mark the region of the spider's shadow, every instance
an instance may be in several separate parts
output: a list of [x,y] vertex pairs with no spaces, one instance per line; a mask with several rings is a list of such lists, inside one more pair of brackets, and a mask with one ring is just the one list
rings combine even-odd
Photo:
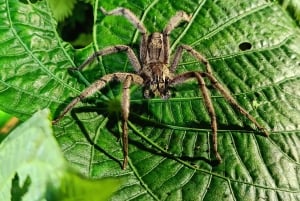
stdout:
[[[132,144],[134,144],[141,149],[152,153],[155,154],[167,157],[174,160],[179,159],[190,163],[191,165],[196,164],[197,161],[203,161],[211,165],[211,166],[215,166],[219,164],[218,160],[211,159],[201,156],[194,156],[192,157],[184,155],[180,156],[176,156],[175,154],[169,153],[163,153],[154,148],[149,148],[139,141],[129,140]],[[163,124],[157,122],[159,121],[155,121],[156,118],[154,114],[153,116],[154,120],[150,121],[142,118],[140,116],[144,115],[136,112],[130,116],[130,121],[143,128],[146,127],[156,128],[161,129],[171,129],[168,127]],[[147,108],[148,102],[146,101],[139,107],[146,108]],[[147,112],[143,112],[149,114],[152,112],[148,111]],[[208,129],[210,128],[210,125],[207,125]],[[195,123],[191,123],[192,126]],[[212,148],[212,144],[209,146]],[[206,150],[207,153],[210,150]],[[135,111],[140,111],[138,110],[132,110]],[[211,143],[211,140],[208,141]],[[165,148],[166,152],[168,151]],[[212,154],[212,149],[211,151]]]
[[[205,157],[200,156],[196,156],[192,157],[183,155],[181,156],[176,156],[175,154],[171,153],[169,153],[166,148],[165,151],[167,152],[164,152],[160,151],[155,148],[146,145],[140,141],[131,139],[129,138],[129,143],[134,145],[140,149],[151,153],[155,155],[158,155],[169,158],[174,160],[179,159],[188,162],[192,165],[196,164],[197,161],[203,161],[213,166],[217,165],[218,163],[217,161],[211,160]],[[144,119],[139,118],[139,114],[135,114],[130,116],[130,121],[141,127],[149,127],[162,129],[166,127],[161,124],[157,123],[154,121],[148,121]],[[146,139],[142,139],[148,144],[149,144]],[[144,108],[147,106],[141,106]],[[156,145],[160,146],[159,144]]]
[[[108,151],[101,147],[91,138],[88,130],[85,124],[80,120],[79,115],[81,113],[95,112],[100,115],[108,117],[108,121],[106,127],[109,131],[109,132],[115,136],[117,141],[120,138],[121,134],[116,127],[117,122],[121,119],[120,114],[110,114],[103,109],[98,109],[104,107],[107,105],[101,102],[96,104],[96,106],[86,106],[74,108],[70,113],[72,118],[75,120],[77,125],[89,143],[97,150],[103,153],[112,160],[116,162],[121,166],[121,161],[112,155]],[[196,164],[197,161],[204,161],[209,164],[213,166],[217,165],[217,161],[211,160],[205,157],[201,157],[177,156],[171,153],[166,152],[162,152],[157,149],[146,145],[151,145],[144,138],[142,142],[137,140],[130,137],[130,133],[129,131],[128,143],[135,146],[139,149],[150,153],[154,155],[163,156],[161,157],[166,157],[173,160],[179,159],[190,163],[191,165]],[[131,122],[137,125],[150,127],[165,128],[161,125],[153,122],[146,121],[140,118],[139,119],[137,114],[136,114],[129,117]],[[146,99],[140,103],[135,103],[131,104],[132,111],[144,111],[138,114],[144,114],[147,112],[144,110],[138,110],[138,108],[147,108],[148,103]],[[90,98],[88,102],[93,102]]]
[[[75,108],[70,112],[71,116],[74,120],[79,128],[81,132],[89,143],[97,150],[105,154],[107,157],[116,162],[122,167],[121,161],[115,157],[103,148],[96,143],[91,137],[89,132],[84,123],[80,119],[78,115],[79,114],[81,113],[96,112],[100,115],[100,114],[103,115],[102,111],[97,111],[95,107],[89,106],[84,106],[86,107],[81,107]],[[116,134],[114,133],[112,134],[116,136]]]
[[[240,113],[240,111],[233,106],[226,100],[227,104],[233,109],[235,115],[239,120],[242,124],[232,124],[227,122],[223,122],[223,123],[219,121],[219,115],[227,115],[225,111],[221,111],[225,113],[223,114],[218,114],[216,111],[217,127],[219,131],[238,132],[242,132],[246,134],[249,133],[255,133],[255,135],[263,136],[265,137],[264,133],[258,130],[248,118],[244,115]],[[211,130],[211,126],[210,121],[203,121],[201,119],[197,120],[191,120],[181,125],[176,124],[176,126],[180,126],[188,128],[192,128],[199,129],[199,128],[207,130],[209,133]],[[173,93],[172,92],[172,97],[175,97],[175,93],[177,92],[184,91],[188,89],[194,91],[198,90],[199,91],[199,95],[198,95],[202,101],[198,103],[204,107],[205,107],[205,105],[201,92],[199,89],[197,84],[185,83],[178,87],[179,86],[170,88]],[[207,87],[211,94],[211,98],[212,98],[214,94],[216,96],[220,96],[220,93],[210,84],[208,84]],[[160,116],[154,113],[152,113],[154,119],[156,119],[158,123],[162,120]],[[218,105],[217,100],[213,101],[212,99],[212,103],[215,110],[215,105]],[[209,114],[206,108],[205,108],[206,114],[209,115]]]
[[[94,146],[96,150],[98,150],[103,153],[110,158],[121,165],[120,160],[111,155],[110,153],[101,147],[91,138],[88,130],[84,122],[80,120],[78,114],[82,113],[86,113],[93,112],[108,118],[108,123],[107,121],[106,127],[110,133],[112,133],[116,138],[116,140],[120,138],[121,134],[119,130],[115,128],[121,118],[121,109],[117,112],[111,113],[107,110],[108,105],[111,100],[105,101],[99,101],[99,98],[93,97],[92,98],[88,98],[82,101],[94,106],[85,106],[73,108],[71,111],[71,116],[76,122],[81,131],[89,143]],[[149,109],[149,102],[150,100],[144,99],[137,102],[132,100],[130,107],[131,114],[130,114],[129,118],[131,122],[142,127],[151,127],[155,128],[162,129],[166,128],[163,123],[156,123],[161,121],[159,115]],[[203,161],[213,166],[218,164],[217,160],[209,159],[205,157],[197,156],[189,157],[191,156],[176,156],[175,154],[164,152],[162,152],[157,149],[146,145],[149,145],[149,143],[143,139],[144,142],[138,141],[129,135],[129,145],[131,144],[135,146],[139,149],[157,155],[169,158],[174,160],[179,159],[193,164],[196,162]],[[191,122],[185,122],[184,127],[195,128],[201,128],[206,130],[210,130],[210,126],[209,122],[198,122],[195,121]],[[219,129],[228,130],[234,130],[241,131],[241,127],[232,125],[225,125],[219,124],[218,127]],[[101,91],[104,95],[106,91],[116,87],[115,82],[111,82],[109,86],[105,87]],[[151,116],[151,120],[140,118],[144,116]],[[212,140],[209,140],[210,146],[212,148]],[[66,102],[70,102],[73,98],[69,98]],[[65,105],[61,105],[60,109],[64,109]],[[176,92],[176,89],[171,90]],[[206,150],[212,152],[212,150]],[[167,105],[167,100],[165,100]]]

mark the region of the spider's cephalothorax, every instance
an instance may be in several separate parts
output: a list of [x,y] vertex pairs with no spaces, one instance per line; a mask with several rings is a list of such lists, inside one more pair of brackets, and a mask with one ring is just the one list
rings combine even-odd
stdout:
[[[100,10],[106,15],[120,15],[126,18],[138,29],[142,36],[140,47],[140,58],[138,59],[131,48],[125,45],[117,45],[105,48],[95,53],[76,69],[81,70],[90,63],[97,57],[119,52],[125,51],[136,73],[117,72],[112,74],[105,75],[101,78],[93,83],[88,87],[77,97],[71,101],[61,113],[52,123],[56,123],[81,100],[93,94],[104,87],[109,81],[116,80],[123,82],[122,107],[122,135],[124,159],[122,167],[125,170],[128,158],[128,129],[127,125],[130,106],[130,85],[135,84],[142,85],[144,90],[144,97],[149,98],[155,96],[159,96],[163,98],[169,98],[170,94],[169,86],[174,86],[182,83],[190,79],[194,79],[198,82],[199,88],[202,93],[204,102],[211,119],[212,139],[213,149],[216,159],[221,163],[221,157],[217,150],[217,123],[214,108],[208,90],[205,83],[204,78],[207,78],[211,83],[235,109],[245,116],[256,125],[255,126],[263,132],[265,136],[268,136],[266,129],[258,123],[252,115],[251,115],[242,107],[238,103],[233,97],[217,80],[213,75],[209,62],[198,52],[188,45],[179,45],[171,62],[169,60],[170,55],[169,48],[169,35],[174,28],[182,21],[189,22],[190,16],[182,11],[178,11],[170,20],[162,32],[155,32],[149,35],[143,24],[130,10],[123,8],[117,8],[109,12],[102,8]],[[205,66],[206,71],[192,71],[177,75],[174,74],[184,50]]]

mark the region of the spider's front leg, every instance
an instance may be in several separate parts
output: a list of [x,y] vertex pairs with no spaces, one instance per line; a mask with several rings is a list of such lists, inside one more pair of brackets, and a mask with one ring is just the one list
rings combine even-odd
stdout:
[[106,11],[103,7],[100,7],[101,12],[105,15],[109,15],[122,16],[129,20],[141,33],[143,35],[147,33],[147,31],[145,27],[141,21],[137,18],[135,14],[134,14],[129,10],[125,8],[122,7],[116,8],[110,11]]
[[105,15],[109,15],[122,16],[126,18],[133,26],[137,28],[140,33],[141,33],[142,37],[140,44],[140,57],[142,62],[145,61],[147,53],[147,48],[143,48],[146,46],[148,40],[147,31],[147,30],[143,24],[134,13],[127,9],[122,7],[116,8],[110,11],[106,11],[103,7],[100,7],[101,12]]
[[178,11],[169,21],[165,28],[163,32],[164,38],[163,36],[164,44],[164,49],[165,55],[164,62],[168,64],[169,62],[169,49],[170,45],[169,36],[173,29],[177,27],[180,23],[180,22],[184,21],[189,22],[191,18],[192,17],[183,11]]

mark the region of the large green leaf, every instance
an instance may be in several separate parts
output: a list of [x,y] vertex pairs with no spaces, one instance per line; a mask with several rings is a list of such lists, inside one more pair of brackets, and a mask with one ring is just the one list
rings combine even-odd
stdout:
[[[231,108],[221,95],[207,82],[217,114],[219,151],[223,159],[223,164],[213,166],[209,161],[215,159],[210,148],[210,118],[206,111],[196,82],[190,82],[175,88],[171,100],[154,99],[148,100],[143,99],[141,88],[134,86],[132,92],[129,140],[129,166],[124,172],[120,167],[122,156],[121,142],[117,140],[120,135],[120,85],[113,82],[87,103],[79,105],[55,127],[56,136],[67,158],[86,175],[95,178],[117,177],[128,180],[115,195],[113,200],[300,200],[300,151],[300,113],[299,95],[300,77],[300,33],[295,21],[277,4],[263,0],[219,1],[136,1],[95,1],[95,20],[93,44],[82,50],[73,50],[68,44],[61,41],[55,31],[56,25],[49,11],[49,6],[46,1],[26,5],[18,2],[6,0],[0,4],[1,32],[0,68],[1,92],[0,109],[4,110],[25,119],[38,108],[49,107],[55,115],[90,83],[105,74],[120,71],[133,72],[125,54],[116,54],[101,58],[80,74],[73,74],[67,71],[68,67],[81,64],[94,51],[110,45],[119,44],[127,44],[137,48],[139,36],[134,27],[121,17],[111,16],[102,16],[97,7],[102,6],[108,10],[121,6],[129,8],[140,17],[150,32],[163,29],[168,20],[178,10],[183,10],[193,15],[191,23],[183,24],[171,34],[172,51],[176,50],[176,45],[185,43],[192,46],[208,58],[219,81],[230,90],[240,104],[271,132],[269,139],[260,135],[250,121]],[[192,70],[199,70],[204,68],[186,53],[176,73]]]
[[93,180],[84,178],[69,167],[53,135],[51,122],[49,118],[50,111],[45,109],[35,113],[32,117],[13,131],[0,145],[0,159],[1,163],[0,176],[0,199],[3,201],[12,201],[21,200],[25,201],[40,200],[57,201],[78,200],[101,201],[107,200],[116,189],[118,188],[120,181],[114,178],[99,180]]
[[300,24],[300,2],[296,0],[278,0],[279,4],[281,4],[284,10],[285,8],[287,12],[293,17],[294,21],[298,23],[298,27]]
[[[51,185],[55,188],[60,185],[60,181],[66,164],[56,142],[53,137],[49,117],[49,111],[45,110],[39,112],[26,122],[13,131],[0,145],[0,159],[1,163],[0,178],[0,199],[5,201],[10,200],[34,200],[43,197],[47,191],[47,186]],[[50,149],[52,153],[47,153]]]

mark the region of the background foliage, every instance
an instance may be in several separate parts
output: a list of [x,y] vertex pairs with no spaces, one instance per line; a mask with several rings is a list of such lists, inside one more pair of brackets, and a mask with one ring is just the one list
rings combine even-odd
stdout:
[[[55,135],[67,159],[86,176],[93,178],[121,178],[126,180],[111,200],[300,200],[299,180],[300,140],[299,132],[300,118],[299,90],[300,73],[299,34],[298,21],[279,4],[263,0],[241,1],[173,1],[94,1],[94,10],[93,43],[83,49],[75,50],[67,43],[62,41],[56,31],[56,23],[52,16],[50,6],[46,1],[39,1],[33,4],[5,0],[0,3],[1,35],[0,66],[0,109],[15,115],[22,120],[26,119],[38,109],[48,107],[55,117],[66,104],[91,82],[105,74],[120,71],[133,72],[124,54],[117,54],[100,58],[82,73],[72,74],[67,69],[71,66],[77,66],[96,50],[115,44],[127,44],[138,50],[139,36],[135,29],[124,18],[113,16],[102,16],[97,7],[102,6],[109,10],[119,6],[127,7],[140,17],[150,32],[163,29],[169,18],[178,10],[183,10],[193,15],[191,22],[182,25],[171,34],[173,52],[178,44],[189,44],[204,54],[212,64],[214,73],[218,80],[229,89],[241,105],[271,132],[270,138],[266,138],[260,135],[249,121],[232,109],[220,94],[208,83],[217,115],[219,131],[218,136],[219,149],[224,161],[220,166],[210,162],[215,159],[210,149],[210,120],[203,104],[201,95],[195,82],[189,82],[173,90],[173,97],[169,100],[153,99],[144,101],[140,87],[134,86],[132,92],[130,125],[129,166],[124,172],[120,167],[122,156],[121,142],[117,140],[120,135],[120,84],[112,83],[94,97],[80,105],[54,128]],[[195,59],[185,54],[177,73],[204,68]],[[245,50],[241,44],[250,44]],[[293,13],[298,15],[299,11],[295,9]]]

